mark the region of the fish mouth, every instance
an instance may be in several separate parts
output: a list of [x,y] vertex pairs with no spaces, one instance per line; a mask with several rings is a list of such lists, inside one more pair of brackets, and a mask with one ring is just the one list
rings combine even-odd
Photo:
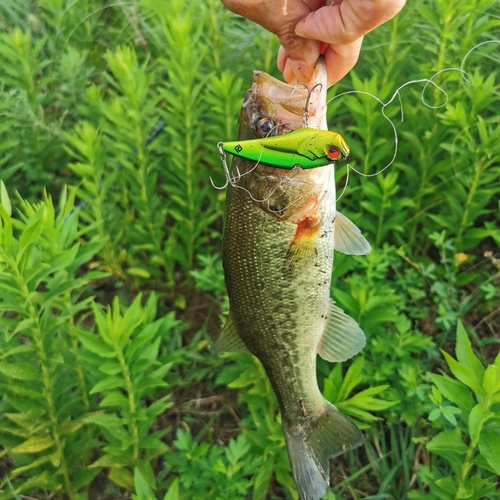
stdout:
[[240,120],[240,139],[248,139],[273,135],[280,135],[304,127],[327,130],[326,111],[327,75],[323,56],[318,61],[312,77],[308,84],[299,83],[292,85],[279,81],[265,72],[257,71],[253,73],[253,87],[248,91],[243,104]]

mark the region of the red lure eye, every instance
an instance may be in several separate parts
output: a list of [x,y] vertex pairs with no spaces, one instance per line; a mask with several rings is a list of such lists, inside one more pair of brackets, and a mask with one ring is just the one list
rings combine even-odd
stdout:
[[327,154],[330,159],[337,159],[340,155],[340,150],[336,147],[330,147]]

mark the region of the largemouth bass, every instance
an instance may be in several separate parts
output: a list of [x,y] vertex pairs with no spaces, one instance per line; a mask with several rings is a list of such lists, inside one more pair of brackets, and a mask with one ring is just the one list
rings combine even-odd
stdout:
[[[370,246],[353,223],[336,211],[334,164],[305,170],[277,168],[238,157],[234,159],[231,181],[228,186],[223,244],[223,263],[230,304],[230,313],[220,337],[213,346],[215,350],[251,352],[263,364],[279,402],[287,448],[295,481],[301,500],[319,500],[328,488],[330,479],[328,459],[362,444],[362,436],[358,428],[321,395],[316,378],[316,354],[331,362],[344,361],[359,352],[365,344],[365,336],[355,321],[338,308],[330,298],[330,286],[334,249],[345,253],[359,255],[369,253]],[[309,98],[307,128],[326,130],[326,73],[324,65],[319,63],[309,87],[322,83],[310,95],[308,90],[287,85],[261,72],[255,72],[253,85],[244,99],[240,119],[239,141],[266,137],[270,132],[279,135],[301,128],[306,102]],[[342,139],[340,146],[345,153],[350,150]]]

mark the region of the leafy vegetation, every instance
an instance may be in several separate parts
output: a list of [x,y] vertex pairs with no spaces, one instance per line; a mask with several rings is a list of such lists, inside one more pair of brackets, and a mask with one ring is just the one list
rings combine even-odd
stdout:
[[[212,354],[209,349],[229,308],[219,259],[224,193],[211,188],[209,177],[221,185],[223,174],[215,143],[236,136],[238,110],[255,68],[273,73],[277,40],[256,26],[227,12],[217,0],[135,0],[131,2],[45,0],[2,0],[0,8],[0,499],[34,498],[171,500],[206,499],[296,499],[275,396],[258,361],[243,353]],[[373,93],[386,103],[406,81],[432,77],[443,91],[420,82],[404,87],[384,112],[397,123],[399,146],[395,162],[380,175],[365,178],[352,172],[339,208],[360,226],[374,249],[368,257],[335,256],[331,296],[363,327],[369,341],[362,355],[345,365],[317,361],[321,392],[364,429],[365,446],[336,460],[332,468],[333,486],[324,499],[498,499],[500,467],[500,201],[500,85],[498,71],[500,43],[487,43],[468,53],[474,45],[500,39],[499,5],[495,0],[415,0],[395,19],[367,36],[357,68],[330,91],[329,128],[342,132],[351,147],[351,166],[364,175],[375,174],[392,160],[394,135],[376,100],[362,93],[339,96],[349,89]],[[346,167],[337,171],[339,189],[346,184]]]

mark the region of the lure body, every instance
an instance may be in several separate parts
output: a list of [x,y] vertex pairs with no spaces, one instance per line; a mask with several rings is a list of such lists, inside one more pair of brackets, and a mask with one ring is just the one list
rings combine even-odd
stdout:
[[346,159],[350,151],[348,146],[340,134],[331,131],[306,128],[300,128],[284,135],[241,141],[236,141],[223,143],[222,147],[224,151],[233,155],[262,164],[277,168],[290,169],[299,166],[303,169],[322,167],[332,163]]

